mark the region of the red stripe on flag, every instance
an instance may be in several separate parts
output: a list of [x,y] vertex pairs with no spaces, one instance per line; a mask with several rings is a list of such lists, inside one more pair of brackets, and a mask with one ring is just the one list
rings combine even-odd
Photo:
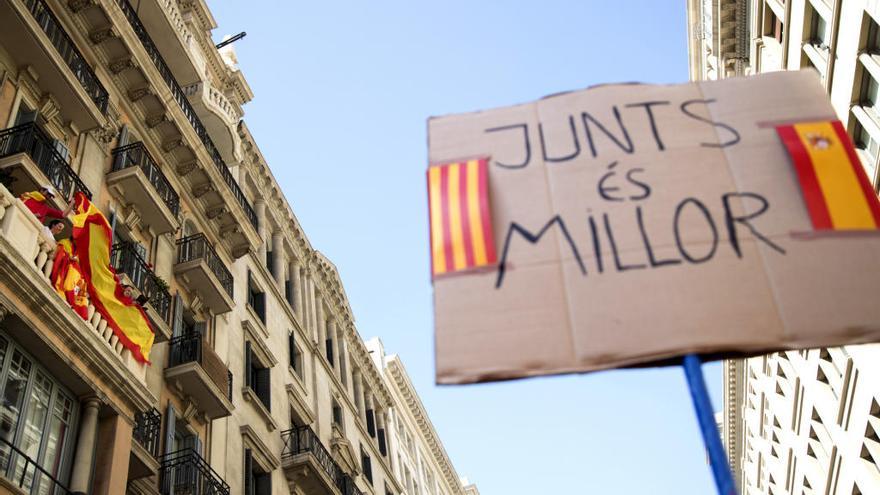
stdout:
[[459,196],[461,223],[463,236],[462,238],[465,250],[465,268],[469,268],[474,266],[474,249],[470,229],[471,229],[468,205],[468,184],[467,180],[469,163],[465,161],[460,164],[459,183]]
[[434,244],[433,227],[431,222],[433,217],[431,206],[431,193],[430,170],[430,166],[425,174],[426,178],[426,182],[428,202],[428,224],[429,238],[430,262],[431,272],[432,279],[436,272],[434,266],[434,259],[433,248]]
[[448,187],[448,166],[442,166],[440,169],[440,199],[443,233],[444,237],[443,241],[443,245],[445,253],[446,263],[446,271],[451,272],[455,271],[454,266],[452,241],[451,232]]
[[835,120],[832,125],[849,158],[850,164],[853,168],[858,181],[872,215],[876,227],[880,227],[880,200],[872,187],[854,147],[847,133],[839,120]]
[[497,256],[495,248],[491,219],[489,201],[488,176],[488,159],[483,158],[479,160],[478,166],[479,170],[478,178],[479,182],[478,190],[480,199],[480,209],[481,223],[486,250],[487,260],[488,264],[493,264],[497,262]]
[[801,186],[801,191],[813,224],[814,229],[819,230],[834,229],[826,203],[824,195],[815,172],[813,164],[805,147],[794,127],[790,126],[778,126],[776,130],[789,151]]

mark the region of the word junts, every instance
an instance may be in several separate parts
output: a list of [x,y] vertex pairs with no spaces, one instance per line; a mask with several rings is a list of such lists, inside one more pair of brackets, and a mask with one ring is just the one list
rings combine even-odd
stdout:
[[[621,113],[620,106],[612,105],[611,111],[617,130],[612,131],[611,119],[605,118],[604,122],[592,113],[585,111],[580,112],[585,141],[593,158],[600,156],[596,141],[604,141],[604,150],[618,149],[628,154],[632,154],[637,151],[637,146],[651,146],[662,152],[666,149],[660,128],[669,120],[669,111],[658,112],[659,108],[673,105],[669,100],[653,100],[625,104],[621,106],[627,110],[626,120]],[[523,140],[520,150],[505,152],[493,160],[493,165],[508,169],[519,169],[527,167],[532,159],[532,146],[528,123],[516,123],[508,125],[488,128],[483,131],[489,134],[504,133],[514,133]],[[571,136],[571,144],[559,142],[548,145],[543,123],[538,122],[538,132],[542,157],[546,163],[559,163],[573,160],[581,155],[582,149],[575,115],[568,115],[568,125]],[[696,113],[697,108],[715,102],[715,99],[693,99],[681,102],[678,106],[678,112],[688,118],[719,128],[719,135],[723,136],[721,142],[699,142],[700,147],[724,148],[740,142],[740,134],[730,125],[712,120]],[[646,120],[651,129],[652,143],[638,143],[634,142],[626,125],[641,119]],[[665,118],[658,119],[656,113],[661,113]],[[596,139],[603,134],[604,138]]]
[[[697,198],[689,197],[678,202],[673,213],[671,225],[679,257],[659,258],[655,253],[645,225],[642,205],[635,206],[634,213],[638,230],[644,246],[643,256],[637,260],[624,260],[619,252],[613,224],[608,213],[587,215],[586,227],[592,240],[591,250],[599,274],[606,270],[606,262],[612,262],[615,272],[656,268],[679,265],[683,263],[698,264],[710,261],[718,251],[720,242],[718,225],[706,205]],[[730,247],[738,258],[742,258],[740,239],[741,232],[744,228],[755,238],[784,256],[785,250],[757,230],[752,221],[767,212],[770,205],[766,198],[753,192],[732,192],[721,195],[720,202],[723,209],[722,228],[726,229]],[[495,288],[501,288],[507,271],[509,250],[515,236],[521,237],[533,245],[537,244],[551,228],[557,228],[574,258],[582,275],[587,277],[588,271],[579,248],[575,243],[563,218],[557,213],[535,233],[516,222],[509,223],[503,246],[497,273]],[[700,228],[711,235],[711,242],[700,246],[687,246],[682,240],[684,214],[697,215],[703,220],[693,222],[694,228]],[[738,199],[747,213],[734,213],[734,202]],[[610,253],[611,260],[605,260],[602,250],[602,243],[607,243]]]

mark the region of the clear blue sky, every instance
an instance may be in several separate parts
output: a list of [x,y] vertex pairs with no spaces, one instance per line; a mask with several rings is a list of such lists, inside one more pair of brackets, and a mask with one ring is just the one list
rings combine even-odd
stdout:
[[[247,30],[248,36],[235,44],[241,67],[256,96],[246,107],[245,119],[313,244],[337,264],[363,338],[380,335],[390,353],[400,353],[459,474],[469,476],[485,495],[532,494],[709,494],[714,488],[680,368],[609,372],[457,387],[436,387],[433,383],[433,336],[426,219],[426,119],[430,116],[508,105],[608,81],[679,82],[687,80],[686,3],[680,0],[555,0],[529,1],[473,0],[275,1],[210,3],[219,25],[214,38]],[[706,367],[717,406],[720,394],[719,365]]]

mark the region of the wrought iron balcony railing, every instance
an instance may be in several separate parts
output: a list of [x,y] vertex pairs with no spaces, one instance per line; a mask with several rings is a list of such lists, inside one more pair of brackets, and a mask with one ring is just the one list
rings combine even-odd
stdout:
[[200,364],[207,374],[222,393],[225,393],[228,400],[232,402],[233,376],[231,372],[204,339],[198,331],[173,338],[169,343],[169,368],[188,363],[195,362]]
[[179,196],[141,141],[113,149],[114,159],[112,171],[116,171],[135,166],[140,168],[150,183],[174,216],[178,216],[179,208]]
[[128,0],[117,0],[117,3],[165,82],[168,86],[174,99],[197,134],[220,174],[252,225],[256,228],[258,224],[256,213],[233,176],[210,137],[207,130],[189,101],[184,91],[179,84],[140,20],[136,10]]
[[69,165],[67,161],[56,149],[52,139],[48,136],[34,123],[28,123],[0,131],[0,157],[8,156],[19,153],[27,153],[55,187],[66,199],[70,200],[76,191],[82,191],[88,198],[92,196],[89,190]]
[[48,471],[37,463],[18,448],[4,438],[0,436],[0,475],[6,478],[14,486],[27,493],[36,493],[48,495],[71,495],[71,491]]
[[152,408],[144,412],[138,412],[135,416],[135,423],[132,436],[137,442],[155,458],[158,458],[161,420],[161,416],[158,410]]
[[159,486],[161,495],[185,494],[190,495],[230,495],[230,487],[195,450],[185,449],[162,456],[160,460]]
[[304,425],[289,429],[281,433],[283,445],[282,452],[282,460],[302,454],[309,454],[314,456],[316,462],[332,481],[339,491],[344,495],[364,495],[356,486],[352,478],[341,469],[321,442],[319,438],[309,426]]
[[132,243],[123,241],[113,245],[111,253],[111,265],[116,269],[117,273],[125,273],[136,287],[165,322],[170,324],[171,308],[171,298],[166,282],[155,275],[149,265],[135,248]]
[[78,50],[70,37],[64,30],[60,22],[51,11],[46,3],[42,0],[24,0],[24,4],[72,72],[90,98],[102,114],[106,114],[108,105],[108,92],[98,79],[95,73]]
[[178,252],[178,258],[177,263],[182,263],[199,259],[203,259],[231,299],[233,296],[233,277],[222,261],[205,235],[200,233],[177,240]]

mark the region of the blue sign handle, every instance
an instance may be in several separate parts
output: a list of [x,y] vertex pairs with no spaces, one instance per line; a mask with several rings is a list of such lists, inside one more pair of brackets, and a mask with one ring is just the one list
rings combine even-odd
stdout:
[[705,445],[708,452],[711,467],[719,495],[736,495],[733,478],[721,440],[710,399],[707,390],[703,373],[701,368],[702,362],[701,358],[695,354],[688,354],[683,357],[683,365],[690,392]]

